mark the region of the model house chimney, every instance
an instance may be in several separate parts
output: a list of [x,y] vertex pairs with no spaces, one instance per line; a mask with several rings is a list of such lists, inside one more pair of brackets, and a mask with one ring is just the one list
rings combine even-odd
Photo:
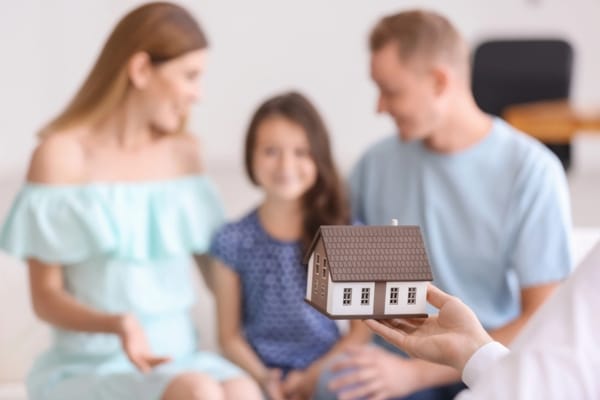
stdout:
[[398,220],[396,219],[392,219],[391,221],[391,225],[394,226],[398,226]]

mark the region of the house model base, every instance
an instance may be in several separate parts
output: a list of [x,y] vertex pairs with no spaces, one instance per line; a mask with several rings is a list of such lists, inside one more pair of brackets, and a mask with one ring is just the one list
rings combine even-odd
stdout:
[[309,304],[318,311],[329,318],[333,320],[345,320],[358,319],[362,320],[367,319],[373,319],[380,320],[384,319],[407,318],[428,318],[428,313],[416,314],[383,314],[377,315],[373,314],[357,315],[347,315],[343,316],[330,314],[325,310],[321,308],[318,304],[312,303],[309,299],[305,299],[305,302]]
[[304,258],[304,262],[307,266],[307,275],[306,302],[331,319],[381,319],[427,317],[426,308],[426,295],[428,283],[433,277],[419,226],[393,226],[321,226]]

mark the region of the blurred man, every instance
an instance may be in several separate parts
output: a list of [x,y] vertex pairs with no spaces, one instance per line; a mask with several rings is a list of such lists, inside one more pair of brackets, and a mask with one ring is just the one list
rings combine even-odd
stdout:
[[[459,297],[472,308],[492,337],[505,344],[509,343],[536,310],[569,273],[571,264],[569,203],[565,175],[557,158],[541,144],[516,130],[500,119],[489,116],[477,107],[470,89],[469,47],[453,25],[441,15],[426,11],[408,11],[385,17],[375,27],[370,35],[371,75],[379,90],[378,111],[391,115],[399,132],[381,141],[368,150],[355,167],[350,180],[354,214],[358,220],[371,225],[386,225],[395,217],[403,225],[418,225],[422,227],[437,287]],[[450,399],[465,386],[458,383],[460,375],[451,368],[393,354],[375,346],[356,349],[333,367],[334,372],[345,369],[346,373],[331,381],[328,387],[344,399],[401,397],[411,395],[411,399]]]

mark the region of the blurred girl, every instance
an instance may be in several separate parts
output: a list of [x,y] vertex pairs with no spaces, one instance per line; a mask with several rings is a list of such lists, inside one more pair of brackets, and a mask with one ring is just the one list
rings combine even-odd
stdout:
[[332,160],[327,130],[316,109],[306,98],[296,92],[273,97],[260,106],[251,120],[246,139],[245,154],[246,169],[251,181],[262,189],[264,196],[262,203],[239,221],[227,225],[217,233],[211,248],[212,255],[216,258],[214,272],[216,297],[218,306],[219,340],[226,357],[250,372],[272,399],[310,398],[326,361],[352,344],[366,342],[369,338],[368,330],[360,321],[352,321],[348,335],[342,336],[336,324],[304,302],[307,278],[306,267],[301,264],[302,257],[320,225],[349,224],[350,218],[344,188]]
[[213,353],[199,352],[189,310],[195,300],[189,279],[191,254],[207,251],[212,232],[222,221],[221,207],[211,185],[202,174],[197,141],[184,130],[184,122],[198,96],[199,79],[204,69],[207,43],[200,26],[183,8],[167,3],[151,3],[133,10],[120,21],[107,41],[93,69],[67,108],[42,131],[42,138],[31,160],[27,181],[19,195],[0,236],[0,247],[28,261],[32,301],[36,314],[55,328],[51,348],[37,360],[27,381],[30,400],[211,399],[259,399],[260,388],[238,368]]

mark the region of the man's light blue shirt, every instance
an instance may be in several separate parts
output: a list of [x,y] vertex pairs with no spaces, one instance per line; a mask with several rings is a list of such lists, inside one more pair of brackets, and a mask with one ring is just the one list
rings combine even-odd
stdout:
[[491,329],[503,326],[520,315],[520,289],[562,280],[569,274],[572,261],[570,236],[571,222],[566,178],[559,160],[540,143],[516,130],[496,117],[490,133],[478,143],[465,150],[452,154],[440,154],[428,150],[422,142],[402,142],[397,135],[385,139],[373,146],[361,159],[351,174],[350,181],[354,218],[370,225],[387,225],[394,217],[402,225],[420,225],[423,232],[434,275],[434,283],[442,289],[459,297],[473,309],[485,327]]

